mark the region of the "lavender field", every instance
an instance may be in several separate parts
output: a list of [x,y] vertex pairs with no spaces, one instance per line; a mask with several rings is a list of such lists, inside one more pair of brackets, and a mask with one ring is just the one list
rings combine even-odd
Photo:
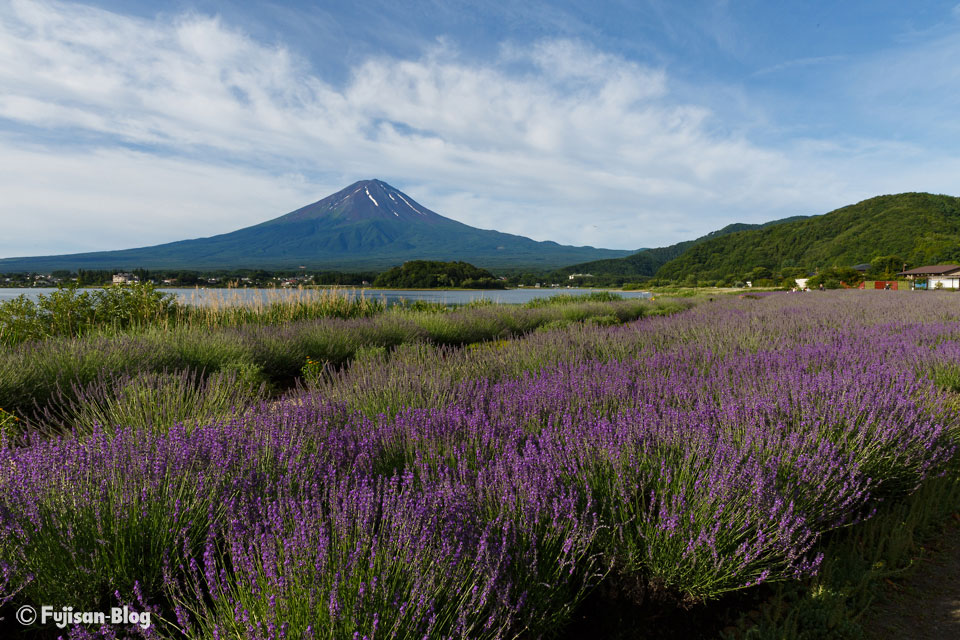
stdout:
[[[960,304],[952,294],[869,291],[762,295],[706,301],[683,311],[607,326],[605,322],[573,323],[488,341],[400,340],[359,349],[338,368],[310,368],[302,351],[292,356],[302,371],[299,387],[277,399],[260,390],[252,407],[159,427],[91,423],[72,432],[34,431],[4,438],[0,454],[0,601],[5,619],[23,605],[102,610],[124,605],[152,613],[150,628],[79,625],[53,632],[52,637],[251,638],[528,638],[570,636],[573,620],[589,620],[600,593],[666,607],[695,607],[777,584],[810,581],[830,558],[829,535],[870,524],[879,508],[915,493],[955,469],[960,382]],[[238,398],[217,387],[217,402],[235,404]],[[660,637],[635,628],[622,637]],[[362,334],[359,320],[343,325]],[[305,330],[285,329],[292,341]]]

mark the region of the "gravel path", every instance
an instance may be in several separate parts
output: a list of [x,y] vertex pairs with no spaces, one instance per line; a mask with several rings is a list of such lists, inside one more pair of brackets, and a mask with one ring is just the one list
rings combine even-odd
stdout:
[[862,622],[867,640],[909,639],[914,640],[960,640],[960,523],[955,522],[930,546],[929,553],[906,579],[890,584],[883,595],[866,614]]

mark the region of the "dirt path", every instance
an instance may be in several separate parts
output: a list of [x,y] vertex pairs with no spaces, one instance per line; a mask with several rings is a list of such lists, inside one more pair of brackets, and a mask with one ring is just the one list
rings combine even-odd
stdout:
[[960,640],[960,523],[955,522],[930,546],[930,554],[919,562],[909,577],[887,587],[884,594],[869,610],[862,621],[866,640],[908,639],[913,640]]

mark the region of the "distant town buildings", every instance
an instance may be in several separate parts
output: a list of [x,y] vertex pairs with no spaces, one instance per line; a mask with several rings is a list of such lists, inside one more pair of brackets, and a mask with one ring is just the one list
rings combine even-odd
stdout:
[[139,283],[139,278],[135,275],[131,273],[121,272],[113,275],[112,280],[113,284],[132,284]]

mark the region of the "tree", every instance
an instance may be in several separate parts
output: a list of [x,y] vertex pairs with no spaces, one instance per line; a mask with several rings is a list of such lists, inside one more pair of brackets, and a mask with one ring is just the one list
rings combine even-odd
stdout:
[[498,282],[493,274],[488,271],[464,262],[454,262],[424,261],[420,260],[406,262],[401,266],[393,268],[380,274],[372,284],[377,287],[412,288],[461,287],[468,281],[487,281]]
[[807,286],[812,289],[816,288],[823,284],[824,288],[829,289],[835,289],[842,288],[844,284],[849,287],[856,287],[863,279],[862,274],[850,267],[832,267],[822,271],[809,280]]
[[199,280],[198,274],[196,272],[188,271],[182,271],[178,272],[176,278],[180,284],[188,286],[197,284]]
[[897,273],[904,269],[905,262],[899,255],[889,255],[885,256],[877,256],[870,261],[871,266],[868,273],[878,279],[885,280],[894,279]]
[[770,269],[764,266],[757,266],[751,270],[749,274],[747,274],[747,279],[752,281],[767,280],[772,278],[772,273]]

